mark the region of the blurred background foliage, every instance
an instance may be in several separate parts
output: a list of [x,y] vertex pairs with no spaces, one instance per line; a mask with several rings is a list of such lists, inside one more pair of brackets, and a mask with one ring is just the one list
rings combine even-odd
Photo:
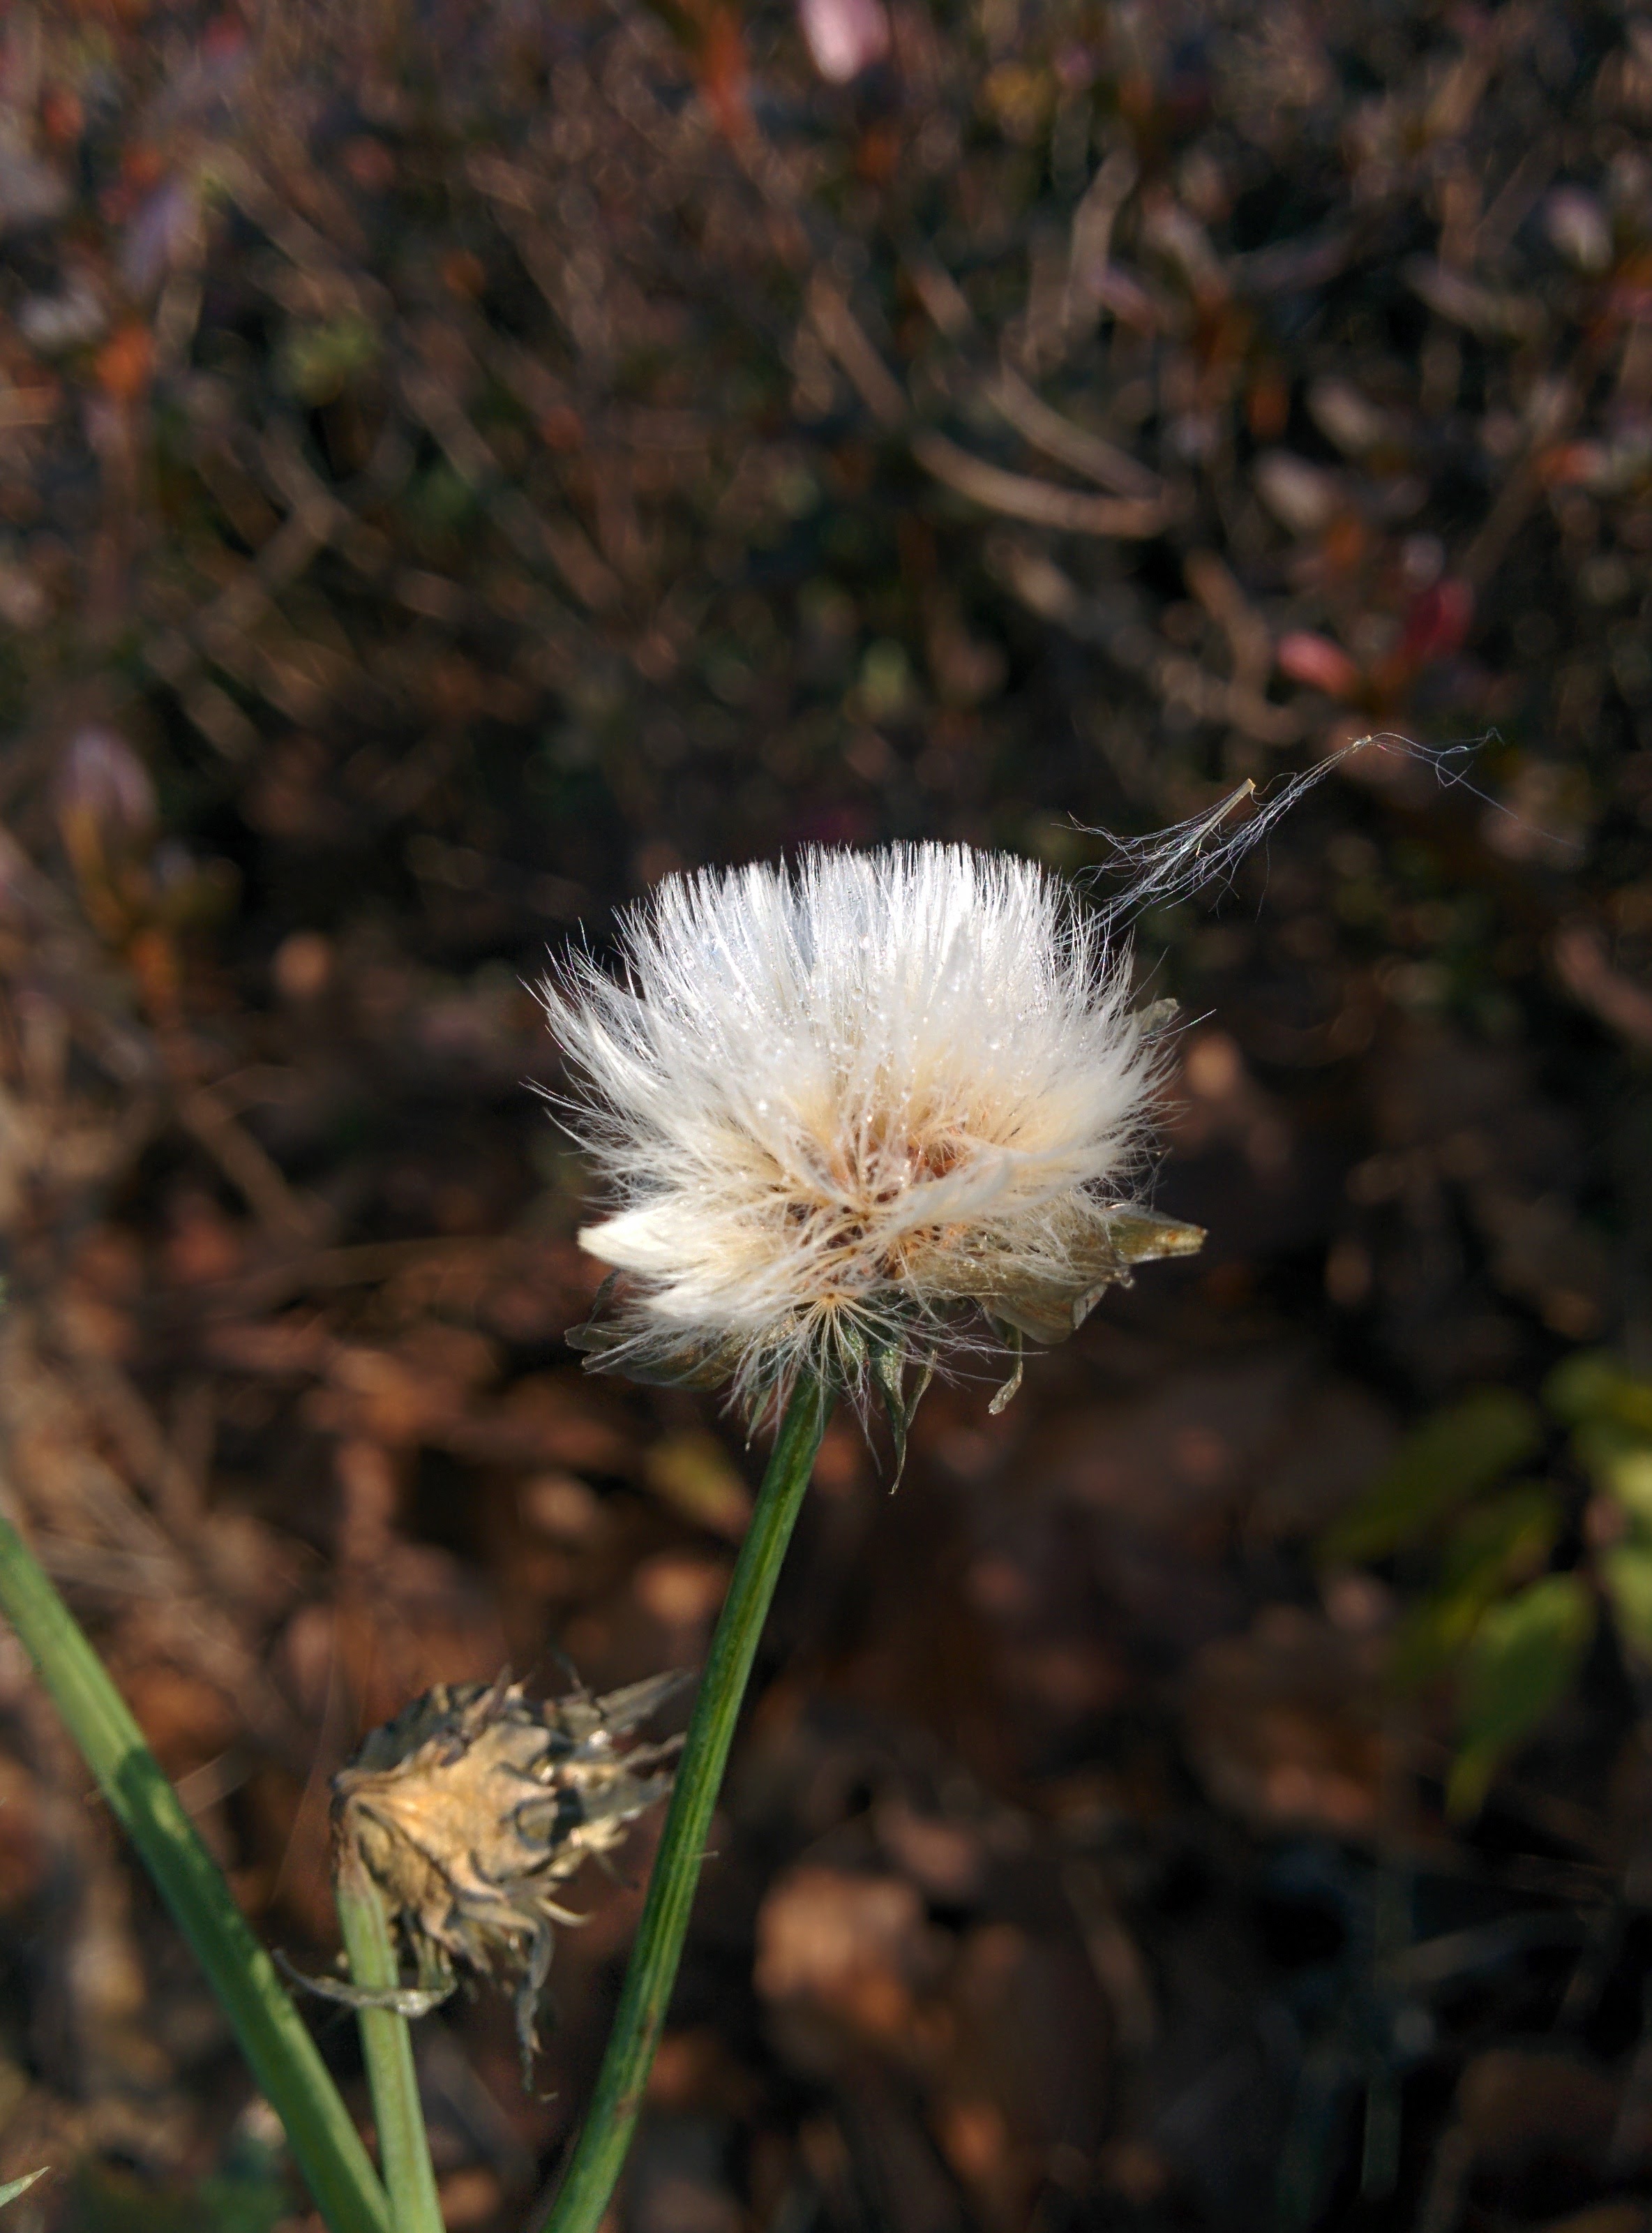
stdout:
[[[1637,1678],[1652,1649],[1652,1387],[1597,1353],[1577,1352],[1554,1370],[1541,1408],[1511,1390],[1486,1388],[1431,1416],[1410,1436],[1363,1499],[1330,1529],[1321,1549],[1333,1559],[1376,1559],[1426,1549],[1438,1576],[1411,1608],[1394,1643],[1394,1673],[1410,1683],[1456,1671],[1460,1749],[1447,1787],[1450,1811],[1470,1815],[1482,1804],[1494,1773],[1576,1676],[1593,1636],[1599,1602],[1610,1608],[1620,1651]],[[1542,1457],[1556,1417],[1572,1428],[1558,1464],[1545,1478],[1509,1480],[1510,1473]]]
[[[742,1754],[621,2220],[626,2233],[806,2233],[1643,2226],[1652,2177],[1648,1658],[1652,1650],[1652,19],[1615,4],[853,0],[223,5],[16,0],[0,28],[0,1330],[3,1479],[262,1929],[303,1964],[328,1957],[325,1781],[360,1734],[435,1679],[631,1679],[698,1657],[749,1506],[752,1454],[692,1399],[589,1382],[563,1341],[595,1284],[570,1241],[583,1180],[524,1084],[556,1080],[528,988],[545,954],[673,869],[824,842],[956,837],[1107,876],[1112,848],[1382,731],[1469,757],[1369,746],[1330,772],[1237,870],[1135,928],[1143,988],[1185,1007],[1157,1202],[1211,1228],[1202,1260],[1143,1275],[991,1421],[984,1386],[934,1391],[898,1498],[849,1429],[831,1436]],[[19,2228],[302,2222],[217,2019],[10,1648],[0,1653],[0,2175],[59,2167],[9,2210]],[[485,1996],[421,2028],[422,2073],[453,2228],[519,2223],[580,2110],[636,1898],[597,1883],[559,1954],[541,2096],[520,2092],[508,2008]],[[351,2034],[317,2021],[350,2082]]]

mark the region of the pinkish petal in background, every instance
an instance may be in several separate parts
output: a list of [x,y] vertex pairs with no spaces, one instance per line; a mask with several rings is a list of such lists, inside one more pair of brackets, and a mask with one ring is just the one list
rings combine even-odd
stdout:
[[59,815],[85,818],[106,837],[127,842],[146,840],[157,820],[157,801],[153,784],[146,766],[126,739],[112,728],[94,724],[80,728],[69,743],[58,766],[56,788]]
[[1446,577],[1418,593],[1407,612],[1397,656],[1415,668],[1452,656],[1465,641],[1473,615],[1473,590],[1465,580]]
[[1336,698],[1352,698],[1358,690],[1360,672],[1349,654],[1327,637],[1308,631],[1292,631],[1279,640],[1275,656],[1279,671],[1291,680]]
[[1613,246],[1610,220],[1599,198],[1574,185],[1557,186],[1547,197],[1543,212],[1544,229],[1551,245],[1577,270],[1593,276],[1607,270],[1611,264]]
[[890,45],[890,23],[881,0],[798,0],[798,19],[811,59],[822,76],[834,83],[848,83],[885,56]]

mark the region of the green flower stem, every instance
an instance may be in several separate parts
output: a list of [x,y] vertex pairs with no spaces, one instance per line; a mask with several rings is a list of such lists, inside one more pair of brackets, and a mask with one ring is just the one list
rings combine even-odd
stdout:
[[391,2217],[367,2152],[302,2021],[114,1685],[51,1582],[13,1527],[0,1518],[0,1604],[40,1673],[76,1745],[200,1963],[241,2043],[257,2084],[276,2113],[312,2194],[332,2233],[390,2233]]
[[[408,2021],[391,2009],[362,2007],[357,2015],[378,2135],[380,2156],[395,2233],[443,2233],[443,2220],[421,2107]],[[335,1882],[336,1904],[354,1984],[368,1991],[390,1991],[400,1984],[398,1959],[382,1903],[370,1878],[352,1855],[345,1857]]]
[[698,1885],[710,1823],[764,1620],[829,1416],[830,1396],[817,1381],[801,1380],[786,1410],[719,1619],[687,1735],[615,2020],[587,2119],[543,2233],[596,2233],[623,2164],[660,2036]]

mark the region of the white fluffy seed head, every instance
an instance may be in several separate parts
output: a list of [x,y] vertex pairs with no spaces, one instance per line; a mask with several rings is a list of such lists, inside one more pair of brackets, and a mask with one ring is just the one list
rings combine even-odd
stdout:
[[602,1362],[636,1371],[727,1377],[754,1409],[808,1368],[863,1393],[868,1354],[881,1347],[936,1362],[981,1316],[1050,1339],[1070,1330],[1107,1278],[1124,1275],[1109,1240],[1138,1169],[1156,1059],[1131,1000],[1125,960],[1062,882],[1032,864],[955,845],[922,844],[859,854],[810,849],[790,872],[761,866],[671,878],[622,919],[618,980],[579,956],[543,988],[546,1011],[579,1079],[566,1118],[611,1191],[614,1213],[580,1234],[582,1247],[627,1277],[628,1293]]

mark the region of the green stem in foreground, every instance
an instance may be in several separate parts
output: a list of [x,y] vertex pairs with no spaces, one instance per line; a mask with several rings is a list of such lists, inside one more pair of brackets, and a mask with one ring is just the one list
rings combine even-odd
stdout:
[[[395,2233],[443,2233],[443,2222],[421,2106],[407,2018],[390,2009],[362,2007],[357,2015],[378,2135],[380,2156]],[[393,1990],[400,1982],[399,1964],[387,1919],[376,1888],[354,1856],[345,1856],[335,1882],[336,1904],[354,1986],[371,1991]]]
[[595,2233],[623,2165],[663,2026],[696,1892],[710,1823],[764,1620],[829,1416],[829,1395],[818,1382],[808,1377],[799,1383],[785,1412],[716,1631],[689,1728],[612,2033],[583,2128],[543,2233]]
[[36,1667],[81,1754],[202,1966],[235,2030],[260,2089],[276,2112],[310,2191],[332,2233],[390,2233],[391,2217],[364,2146],[307,2030],[117,1689],[53,1585],[13,1526],[0,1519],[0,1605]]

